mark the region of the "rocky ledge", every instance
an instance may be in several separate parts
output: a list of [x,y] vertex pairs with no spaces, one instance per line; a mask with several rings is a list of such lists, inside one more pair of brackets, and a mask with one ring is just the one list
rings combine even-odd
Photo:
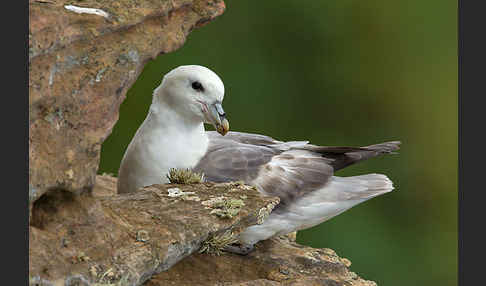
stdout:
[[91,195],[77,195],[61,190],[48,192],[34,203],[29,238],[29,267],[30,285],[119,285],[278,285],[282,283],[286,285],[372,285],[375,283],[363,280],[348,269],[350,263],[347,259],[339,258],[331,249],[317,249],[301,246],[288,236],[273,239],[257,244],[255,251],[246,256],[223,252],[211,245],[217,239],[234,236],[247,227],[261,222],[280,201],[275,197],[262,197],[255,188],[239,183],[213,183],[152,185],[132,194],[116,195],[116,178],[106,175],[97,177],[97,183]]

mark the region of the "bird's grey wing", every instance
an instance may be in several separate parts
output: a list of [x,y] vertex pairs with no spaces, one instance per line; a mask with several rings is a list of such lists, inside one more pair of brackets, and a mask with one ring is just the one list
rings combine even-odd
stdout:
[[280,206],[284,206],[289,204],[297,198],[302,197],[309,193],[320,189],[325,186],[333,175],[334,171],[327,158],[322,157],[321,154],[305,150],[291,149],[275,156],[267,163],[261,167],[257,177],[251,183],[255,185],[264,193],[273,196],[278,196],[280,199]]
[[242,180],[249,184],[255,185],[261,192],[268,195],[281,197],[281,205],[286,205],[296,197],[305,195],[324,186],[333,175],[333,168],[328,163],[328,159],[318,153],[307,150],[293,149],[304,146],[307,142],[296,141],[292,142],[281,142],[266,136],[244,133],[233,132],[233,134],[209,136],[210,140],[208,151],[193,170],[204,173],[205,177],[208,181],[224,182]]
[[[257,177],[260,167],[270,161],[273,156],[277,155],[282,152],[265,144],[266,143],[275,143],[270,139],[247,136],[246,140],[237,140],[235,134],[230,134],[236,132],[230,132],[224,137],[216,133],[209,136],[209,146],[207,152],[193,169],[194,171],[204,173],[205,179],[209,181],[218,182],[238,181],[239,180],[249,183]],[[254,142],[252,143],[243,143],[241,142]]]
[[223,182],[241,180],[249,184],[255,185],[264,194],[281,197],[281,205],[286,205],[293,201],[296,197],[300,197],[324,187],[335,171],[360,161],[383,154],[390,153],[399,149],[400,141],[394,141],[362,147],[311,146],[307,141],[300,141],[282,142],[267,136],[247,133],[229,132],[225,137],[215,132],[208,132],[209,142],[209,147],[207,152],[194,169],[205,174],[206,179],[210,181]]
[[270,137],[265,135],[256,134],[240,132],[235,132],[229,131],[224,137],[218,133],[214,131],[207,131],[206,133],[210,140],[229,140],[241,143],[262,146],[266,146],[274,144],[283,143],[283,142]]
[[324,146],[319,146],[308,144],[299,148],[321,154],[325,158],[327,158],[329,163],[333,168],[336,171],[361,161],[384,154],[392,154],[399,149],[400,141],[389,141],[391,142],[386,142],[363,147],[346,147]]

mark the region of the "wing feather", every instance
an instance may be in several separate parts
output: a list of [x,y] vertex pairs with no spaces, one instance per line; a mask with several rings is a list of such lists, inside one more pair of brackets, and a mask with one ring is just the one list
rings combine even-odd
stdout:
[[217,182],[225,182],[242,180],[246,183],[254,185],[264,194],[281,197],[281,205],[287,205],[297,197],[301,197],[313,191],[320,189],[329,182],[335,171],[362,160],[397,150],[400,142],[395,141],[362,147],[319,146],[308,144],[308,141],[295,141],[283,142],[264,135],[235,132],[230,132],[223,137],[214,131],[207,132],[209,139],[208,151],[193,169],[198,172],[203,172],[207,180]]

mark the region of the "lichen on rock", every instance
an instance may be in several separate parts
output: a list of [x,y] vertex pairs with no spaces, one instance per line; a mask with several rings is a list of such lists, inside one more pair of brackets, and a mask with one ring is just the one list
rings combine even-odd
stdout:
[[245,204],[243,200],[241,195],[239,199],[229,197],[221,196],[220,197],[212,198],[208,200],[201,202],[202,205],[206,206],[206,208],[211,209],[210,214],[215,215],[221,218],[232,218],[238,214],[240,210]]
[[257,219],[257,224],[263,224],[264,221],[272,211],[278,203],[279,202],[273,202],[258,210]]

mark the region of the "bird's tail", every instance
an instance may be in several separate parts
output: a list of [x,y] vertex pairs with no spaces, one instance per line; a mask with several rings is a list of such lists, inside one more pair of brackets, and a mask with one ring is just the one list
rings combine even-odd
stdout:
[[253,244],[260,240],[266,239],[275,235],[281,235],[295,231],[312,227],[332,218],[360,203],[393,190],[393,183],[387,176],[380,174],[369,174],[365,175],[349,177],[332,177],[331,181],[323,188],[314,191],[286,206],[286,208],[275,210],[266,218],[263,224],[251,226],[240,234],[239,240],[244,243]]
[[303,224],[299,229],[310,227],[327,220],[341,213],[354,206],[377,196],[390,192],[394,189],[392,181],[386,176],[382,174],[368,174],[364,175],[348,177],[340,177],[334,176],[328,184],[322,188],[311,193],[297,201],[290,207],[293,213],[298,213],[303,219]]
[[311,205],[315,205],[316,208],[319,208],[319,204],[325,205],[342,206],[353,206],[356,204],[391,191],[394,189],[392,181],[385,175],[381,174],[367,174],[365,175],[347,177],[341,177],[333,176],[329,183],[322,188],[314,191],[301,199],[302,200],[297,203],[303,207]]
[[385,175],[372,173],[374,174],[368,174],[356,176],[348,177],[333,177],[333,180],[337,183],[342,184],[347,186],[343,189],[343,193],[347,193],[348,199],[369,199],[376,196],[392,191],[394,189],[393,182]]
[[394,190],[392,182],[387,176],[380,174],[367,174],[365,175],[346,177],[332,177],[331,181],[324,187],[318,190],[312,192],[288,205],[284,208],[275,210],[264,220],[263,224],[251,226],[241,233],[239,239],[242,243],[253,244],[260,240],[267,239],[275,235],[281,235],[295,231],[310,228],[334,217],[354,206],[369,199]]

